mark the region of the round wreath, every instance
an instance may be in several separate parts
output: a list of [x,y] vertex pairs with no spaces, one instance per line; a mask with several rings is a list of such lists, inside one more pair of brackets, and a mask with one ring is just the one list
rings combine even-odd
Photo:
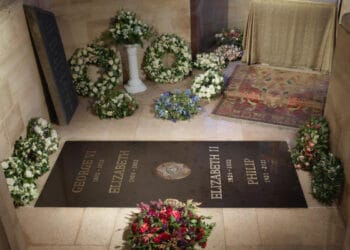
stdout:
[[[111,49],[105,48],[102,43],[97,44],[89,44],[86,48],[78,49],[75,52],[69,62],[72,74],[73,82],[77,93],[82,96],[97,97],[105,94],[109,90],[113,89],[119,82],[119,78],[121,75],[121,65],[120,58],[116,56],[115,52]],[[89,65],[94,65],[100,67],[99,76],[96,82],[91,81],[87,74],[87,70]]]
[[195,78],[192,85],[192,89],[193,93],[197,94],[200,98],[205,98],[210,99],[215,96],[221,93],[223,88],[224,83],[224,79],[221,73],[217,71],[213,70],[209,69],[211,70],[208,70],[204,73],[197,76]]
[[[173,82],[177,82],[185,78],[190,72],[192,68],[191,62],[192,58],[190,50],[187,45],[186,42],[174,34],[164,34],[159,36],[156,40],[152,42],[151,46],[147,48],[145,52],[143,64],[143,68],[148,78],[158,83]],[[171,53],[175,56],[175,60],[171,67],[168,68],[163,65],[162,61],[162,57],[167,53]]]
[[1,166],[4,171],[9,190],[13,199],[16,205],[22,205],[27,204],[34,199],[38,197],[38,194],[35,182],[33,166],[28,165],[16,157],[10,157],[1,163]]
[[45,143],[41,139],[35,138],[27,138],[23,139],[21,138],[15,142],[14,151],[13,156],[17,157],[25,163],[33,168],[34,172],[34,178],[41,176],[49,170],[49,164],[47,151],[45,149]]
[[137,101],[126,92],[114,91],[116,92],[111,92],[97,100],[94,105],[96,114],[102,119],[111,118],[115,118],[117,119],[132,115],[138,107]]
[[51,123],[50,123],[46,120],[42,118],[32,118],[29,122],[27,128],[27,137],[36,138],[40,139],[44,142],[45,146],[45,149],[49,155],[57,151],[59,144],[59,138],[57,133],[55,129],[53,129]]

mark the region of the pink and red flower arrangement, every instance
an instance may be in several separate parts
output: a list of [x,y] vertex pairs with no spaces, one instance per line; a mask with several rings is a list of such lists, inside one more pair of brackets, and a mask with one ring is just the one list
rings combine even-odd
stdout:
[[298,169],[302,169],[311,171],[314,165],[316,165],[320,160],[321,156],[328,153],[328,147],[329,129],[327,120],[323,117],[316,118],[312,118],[303,126],[298,130],[297,134],[296,143],[295,147],[291,151],[291,157],[295,167]]
[[160,200],[157,202],[150,202],[150,204],[143,203],[139,204],[140,212],[135,214],[135,219],[132,221],[131,226],[130,234],[128,237],[128,244],[134,249],[195,249],[195,245],[197,244],[202,248],[206,248],[207,240],[215,224],[215,223],[207,224],[204,219],[210,219],[210,217],[201,216],[195,213],[197,205],[191,201],[189,201],[185,204],[175,206]]

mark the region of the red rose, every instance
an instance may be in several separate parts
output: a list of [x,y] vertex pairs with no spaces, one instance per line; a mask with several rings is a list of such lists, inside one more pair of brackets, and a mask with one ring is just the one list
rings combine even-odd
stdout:
[[168,224],[168,220],[164,218],[162,218],[161,221],[163,225],[167,225]]
[[137,231],[137,223],[133,223],[131,227],[133,233],[136,233]]
[[148,235],[144,235],[142,238],[142,243],[147,244],[149,243],[149,236]]
[[167,218],[170,216],[167,215],[167,211],[164,209],[162,209],[159,214],[159,218],[164,219],[162,218]]
[[146,232],[149,228],[149,224],[147,223],[145,223],[141,225],[139,229],[139,232],[142,233]]
[[154,243],[160,243],[161,239],[159,235],[157,236],[153,239]]
[[174,209],[171,213],[171,216],[175,217],[176,220],[177,218],[177,220],[181,218],[181,213],[179,211],[175,210]]
[[201,233],[196,236],[196,241],[200,241],[202,239],[203,235],[203,233],[202,235]]
[[186,232],[187,230],[188,229],[184,226],[182,226],[181,228],[180,226],[180,231],[182,234]]
[[158,227],[154,227],[150,229],[151,234],[152,233],[157,233],[155,232],[159,231],[160,228]]
[[200,243],[200,246],[203,248],[205,248],[207,244],[206,242],[202,242],[204,243]]
[[171,235],[168,233],[165,232],[160,234],[160,239],[163,241],[167,241],[171,239]]

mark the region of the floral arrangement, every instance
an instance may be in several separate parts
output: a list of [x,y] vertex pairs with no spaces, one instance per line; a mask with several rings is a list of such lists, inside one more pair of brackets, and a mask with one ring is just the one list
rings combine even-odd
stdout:
[[[93,97],[97,97],[103,95],[108,91],[114,88],[119,83],[119,79],[121,75],[121,63],[120,58],[116,56],[115,52],[111,49],[106,48],[103,46],[103,42],[88,44],[87,47],[76,50],[73,55],[69,61],[70,67],[72,73],[73,83],[75,87],[77,93],[82,96]],[[96,83],[89,79],[87,71],[89,65],[95,65],[100,68],[99,75]]]
[[[174,34],[163,34],[156,39],[146,50],[144,56],[143,65],[143,69],[146,74],[148,78],[158,83],[163,83],[170,82],[172,83],[177,82],[183,79],[191,72],[192,68],[192,64],[191,62],[192,58],[190,50],[185,41],[180,38]],[[162,61],[162,57],[169,52],[175,56],[175,61],[172,66],[168,68],[163,65]]]
[[243,55],[243,49],[235,45],[220,45],[215,51],[215,53],[222,56],[225,60],[226,64],[233,61],[240,60]]
[[38,196],[35,180],[49,170],[48,154],[54,153],[58,148],[59,142],[59,138],[56,131],[54,130],[49,122],[42,118],[32,118],[27,125],[27,136],[25,139],[19,138],[15,143],[13,155],[1,163],[1,167],[3,170],[5,175],[9,190],[16,206],[27,204]]
[[55,129],[53,129],[51,123],[50,123],[46,120],[42,118],[32,118],[29,122],[27,128],[27,137],[36,138],[40,139],[40,140],[44,141],[45,146],[45,150],[46,150],[48,154],[52,154],[58,150],[59,142],[59,138],[57,133]]
[[15,142],[14,150],[13,155],[18,158],[26,164],[32,167],[34,171],[34,176],[35,178],[39,177],[45,173],[49,170],[49,164],[47,151],[45,149],[45,145],[43,141],[39,139],[27,137],[26,139],[21,138]]
[[165,92],[161,94],[159,98],[155,103],[155,112],[157,118],[165,119],[174,121],[179,120],[185,120],[189,119],[194,115],[198,113],[201,109],[199,102],[200,98],[192,93],[190,89],[186,89],[183,93],[179,90],[175,90],[174,92]]
[[96,114],[102,119],[111,118],[117,119],[132,115],[138,107],[136,100],[127,93],[118,91],[114,91],[116,92],[111,92],[106,95],[101,97],[95,102],[94,106]]
[[38,197],[38,193],[37,188],[35,182],[35,170],[33,165],[28,165],[17,157],[10,157],[1,163],[1,167],[4,172],[10,193],[13,199],[16,206],[23,205],[28,203],[32,200]]
[[224,79],[221,72],[216,71],[211,69],[210,69],[206,71],[206,72],[195,77],[191,88],[193,92],[201,98],[205,98],[210,99],[218,95],[222,92],[224,84]]
[[300,128],[297,133],[296,146],[291,150],[291,154],[292,160],[296,168],[300,168],[306,170],[312,170],[312,166],[314,166],[320,159],[320,154],[328,152],[328,145],[329,131],[328,124],[325,118],[321,117],[319,118],[313,118]]
[[109,31],[112,37],[117,44],[129,44],[127,45],[136,44],[143,44],[143,40],[151,37],[153,33],[152,27],[142,22],[136,18],[136,14],[133,12],[122,10],[117,13],[117,14],[111,21],[110,27]]
[[242,46],[243,37],[243,33],[240,29],[236,28],[231,28],[233,29],[228,29],[223,31],[220,33],[215,34],[215,38],[217,45],[226,45],[224,44],[231,45],[236,45],[236,46],[241,48]]
[[207,53],[197,54],[196,60],[193,65],[197,68],[199,69],[206,70],[212,69],[217,71],[221,70],[226,67],[225,59],[223,56],[217,53],[212,53]]
[[131,225],[130,235],[128,237],[128,243],[132,249],[194,249],[197,244],[204,248],[206,247],[207,241],[210,234],[215,225],[214,223],[209,224],[204,221],[211,218],[196,214],[197,205],[191,201],[189,201],[183,206],[174,206],[160,200],[157,202],[152,202],[148,205],[143,203],[139,204],[140,212],[135,214],[135,218]]
[[322,154],[319,161],[313,166],[312,171],[313,176],[312,179],[312,195],[319,201],[327,205],[331,205],[333,201],[337,199],[342,190],[344,179],[344,171],[342,166],[340,160],[336,158],[333,154],[329,153],[326,154]]

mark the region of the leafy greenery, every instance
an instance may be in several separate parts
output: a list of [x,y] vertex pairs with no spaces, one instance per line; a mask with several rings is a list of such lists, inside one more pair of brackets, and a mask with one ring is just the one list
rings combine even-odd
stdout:
[[221,45],[234,45],[240,48],[242,48],[243,37],[243,33],[240,29],[236,28],[231,28],[233,29],[228,29],[224,30],[220,33],[215,34],[215,36],[216,44],[220,46]]
[[16,206],[24,205],[27,204],[38,196],[38,193],[36,185],[35,180],[36,179],[34,175],[35,170],[33,165],[29,165],[20,159],[16,157],[10,157],[1,163],[1,168],[3,169],[7,184],[8,184],[8,188]]
[[[121,63],[120,59],[113,50],[105,47],[104,46],[103,42],[88,44],[85,48],[81,48],[76,50],[69,61],[70,68],[72,73],[73,82],[76,91],[80,96],[95,97],[99,97],[114,88],[119,83],[119,79],[121,75]],[[88,75],[88,65],[94,65],[99,67],[98,78],[95,82],[90,79]]]
[[218,53],[210,52],[212,53],[205,53],[197,54],[196,59],[196,60],[193,64],[196,68],[204,70],[208,70],[210,69],[218,71],[223,70],[221,69],[225,68],[226,64],[224,56]]
[[117,44],[127,44],[129,45],[134,44],[138,44],[143,45],[143,40],[151,37],[154,33],[152,27],[142,22],[136,18],[136,14],[130,11],[121,10],[117,14],[111,21],[109,31],[112,37]]
[[191,88],[193,92],[201,98],[206,98],[209,100],[214,97],[218,95],[222,92],[224,85],[224,78],[221,72],[214,70],[210,69],[205,72],[195,77]]
[[13,155],[0,163],[1,167],[3,170],[9,190],[16,206],[27,204],[38,196],[37,187],[35,182],[37,178],[41,176],[49,170],[49,163],[48,154],[51,154],[58,149],[59,142],[59,138],[56,131],[48,121],[42,118],[31,118],[27,126],[27,138],[19,138],[15,143]]
[[18,158],[23,162],[28,165],[32,167],[34,171],[33,174],[36,179],[41,176],[49,170],[49,164],[47,151],[45,149],[45,143],[41,139],[28,137],[26,138],[22,138],[18,139],[15,143],[13,155]]
[[[158,83],[172,83],[177,82],[183,79],[191,72],[192,68],[192,58],[190,50],[186,42],[176,35],[174,34],[164,34],[156,38],[152,43],[146,50],[144,55],[143,64],[143,69],[146,74],[148,78]],[[163,56],[168,53],[173,54],[175,58],[175,60],[171,67],[165,67],[162,61]]]
[[195,245],[198,244],[203,248],[207,247],[206,246],[208,238],[216,223],[209,224],[205,222],[206,219],[210,219],[210,217],[203,216],[196,214],[197,205],[191,201],[187,201],[187,203],[182,206],[174,206],[160,200],[157,202],[152,202],[148,205],[143,203],[139,205],[140,209],[139,213],[134,214],[135,219],[132,222],[130,227],[131,229],[128,238],[128,244],[134,249],[195,249]]
[[298,130],[296,146],[291,151],[291,156],[296,168],[311,171],[312,177],[311,185],[312,187],[312,196],[322,203],[329,205],[338,198],[342,188],[344,179],[344,172],[340,160],[336,158],[333,154],[329,152],[329,144],[328,140],[329,136],[329,129],[327,120],[323,117],[318,118],[313,118]]
[[330,205],[333,201],[337,199],[340,193],[343,186],[344,176],[344,172],[340,160],[336,158],[333,154],[329,153],[330,154],[322,154],[319,161],[313,166],[312,171],[313,176],[312,179],[312,195],[319,201],[326,204]]
[[42,118],[31,118],[29,122],[27,128],[27,137],[36,138],[42,140],[45,144],[45,150],[46,150],[48,154],[52,154],[58,150],[59,142],[59,138],[56,131],[49,122]]
[[329,130],[328,123],[324,117],[317,118],[313,118],[298,130],[297,134],[296,145],[291,151],[292,160],[296,168],[300,168],[306,170],[312,170],[312,166],[313,166],[320,160],[320,156],[328,152],[328,148]]
[[119,119],[127,116],[131,116],[135,111],[138,107],[136,100],[127,93],[118,91],[113,91],[115,92],[110,92],[104,96],[102,96],[95,102],[94,106],[96,114],[102,119],[111,118]]
[[161,94],[159,98],[155,103],[155,107],[156,117],[163,119],[171,120],[175,122],[177,120],[185,120],[189,119],[194,115],[198,113],[201,109],[199,102],[200,98],[192,93],[190,89],[188,89],[183,92],[179,90],[175,90],[174,92],[165,92]]

